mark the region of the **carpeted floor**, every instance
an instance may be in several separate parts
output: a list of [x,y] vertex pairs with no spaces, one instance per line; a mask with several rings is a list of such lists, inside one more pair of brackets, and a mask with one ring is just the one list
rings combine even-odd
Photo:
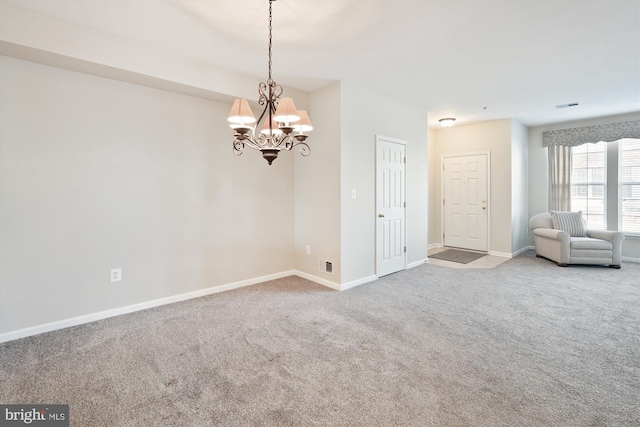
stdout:
[[621,270],[588,266],[559,267],[528,252],[491,270],[452,269],[428,264],[339,293],[293,276],[288,278],[6,343],[0,346],[0,403],[70,403],[71,425],[80,426],[476,426],[640,426],[640,293],[639,288],[640,264],[624,263]]

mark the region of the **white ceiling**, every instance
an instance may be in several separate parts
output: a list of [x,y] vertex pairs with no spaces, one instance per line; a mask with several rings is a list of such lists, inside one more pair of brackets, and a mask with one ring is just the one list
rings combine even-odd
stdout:
[[[339,79],[353,83],[428,112],[431,127],[442,117],[456,117],[460,124],[511,117],[529,126],[631,112],[640,110],[640,0],[579,1],[452,0],[279,0],[273,3],[273,77],[278,83],[311,92]],[[218,66],[266,79],[268,0],[91,0],[14,0],[16,4],[102,31],[153,45],[159,48]],[[578,107],[558,109],[554,105],[578,102]]]

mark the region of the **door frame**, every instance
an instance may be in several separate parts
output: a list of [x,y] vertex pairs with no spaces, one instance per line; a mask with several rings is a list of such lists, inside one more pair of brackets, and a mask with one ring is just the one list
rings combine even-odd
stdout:
[[[380,142],[386,142],[404,145],[405,149],[405,158],[403,178],[403,198],[405,202],[405,205],[403,213],[403,223],[402,232],[405,249],[407,244],[406,221],[406,192],[407,194],[406,165],[408,156],[407,149],[408,142],[403,140],[388,137],[376,134],[375,137],[376,142],[375,163],[375,183],[374,214],[375,222],[374,220],[375,246],[374,250],[375,256],[375,269],[377,278],[383,277],[380,274],[380,259],[378,251],[378,244],[381,237],[378,232],[378,171],[378,160],[380,153]],[[406,270],[407,266],[407,253],[406,249],[403,253],[403,270]]]
[[440,167],[440,179],[441,187],[440,191],[441,223],[440,227],[441,231],[440,235],[441,239],[441,247],[445,247],[444,243],[445,229],[445,221],[444,202],[445,198],[444,189],[445,185],[444,168],[444,158],[451,158],[464,157],[478,155],[486,155],[487,163],[487,174],[486,178],[487,182],[487,249],[486,253],[489,254],[491,247],[491,214],[492,210],[491,187],[491,151],[475,151],[473,152],[467,152],[443,155],[441,158]]

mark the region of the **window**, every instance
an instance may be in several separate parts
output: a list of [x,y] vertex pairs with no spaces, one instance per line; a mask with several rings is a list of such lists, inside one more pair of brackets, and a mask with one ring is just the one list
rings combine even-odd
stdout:
[[587,228],[602,229],[607,229],[606,212],[606,163],[607,146],[605,142],[600,142],[596,144],[584,144],[572,148],[571,193],[571,207],[573,211],[582,211],[583,215],[587,222]]
[[636,139],[623,139],[618,142],[618,229],[621,231],[636,234],[640,234],[640,140]]
[[572,148],[571,187],[571,210],[576,211],[582,211],[588,228],[616,230],[629,234],[640,235],[640,139],[632,139],[628,138],[612,142],[587,143]]

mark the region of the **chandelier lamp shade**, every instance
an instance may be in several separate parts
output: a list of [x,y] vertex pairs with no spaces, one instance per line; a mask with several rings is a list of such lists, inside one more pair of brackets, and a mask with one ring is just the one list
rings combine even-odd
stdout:
[[301,155],[306,156],[310,155],[310,148],[305,141],[308,137],[307,132],[311,131],[313,127],[306,111],[297,109],[293,100],[287,97],[281,97],[283,90],[272,78],[272,4],[273,0],[269,0],[268,78],[266,82],[260,82],[258,89],[258,103],[263,109],[257,121],[247,99],[235,99],[228,118],[229,125],[234,132],[233,148],[234,154],[241,155],[246,147],[261,151],[270,166],[282,151],[290,151],[295,147],[299,147]]

